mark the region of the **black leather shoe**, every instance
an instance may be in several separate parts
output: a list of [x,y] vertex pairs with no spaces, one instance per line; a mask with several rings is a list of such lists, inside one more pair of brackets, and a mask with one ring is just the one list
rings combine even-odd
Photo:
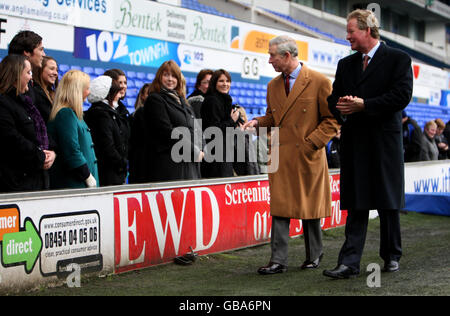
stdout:
[[332,270],[324,270],[322,275],[327,276],[336,279],[347,279],[353,277],[359,276],[359,272],[354,270],[351,268],[345,265],[341,264],[334,269]]
[[323,257],[323,252],[316,260],[312,261],[310,261],[308,260],[303,263],[300,268],[303,270],[308,269],[314,269],[318,268]]
[[394,260],[392,260],[388,262],[385,262],[384,269],[383,267],[382,272],[395,272],[399,271],[399,262]]
[[266,275],[279,273],[283,273],[287,271],[287,267],[283,265],[276,263],[271,262],[266,266],[262,267],[258,269],[258,273],[262,275]]

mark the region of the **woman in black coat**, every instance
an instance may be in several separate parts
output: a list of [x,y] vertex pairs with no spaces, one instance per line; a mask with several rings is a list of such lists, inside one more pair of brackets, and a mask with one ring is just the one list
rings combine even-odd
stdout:
[[187,99],[187,101],[192,108],[197,119],[201,119],[201,107],[208,89],[210,80],[212,76],[213,72],[211,69],[202,69],[198,74],[196,78],[195,89],[189,96]]
[[[201,165],[202,177],[208,178],[221,177],[230,177],[234,176],[233,167],[234,152],[232,152],[231,158],[226,161],[227,151],[226,145],[228,136],[226,132],[228,128],[234,128],[238,127],[239,111],[232,108],[232,97],[228,94],[231,86],[231,75],[225,70],[221,69],[214,72],[211,78],[207,93],[201,109],[202,125],[204,131],[211,127],[219,128],[222,134],[223,141],[222,146],[223,155],[220,157],[216,157],[216,148],[212,148],[221,144],[215,143],[214,137],[210,137],[205,133],[206,141],[210,140],[209,144],[210,150],[206,149],[207,155]],[[228,142],[232,141],[229,138]]]
[[130,116],[130,129],[129,152],[129,173],[128,182],[129,184],[144,183],[147,177],[145,173],[142,173],[139,166],[143,166],[147,163],[146,161],[144,141],[145,139],[145,128],[144,105],[149,93],[151,83],[146,83],[141,88],[135,102],[135,111]]
[[118,103],[120,87],[111,77],[102,75],[92,80],[88,100],[92,105],[86,112],[84,118],[87,124],[90,129],[94,144],[95,153],[98,160],[98,169],[100,186],[119,185],[126,183],[128,160],[128,144],[130,132],[128,115],[130,114],[123,104]]
[[42,67],[34,67],[33,72],[33,87],[35,98],[35,102],[36,106],[40,112],[42,117],[46,123],[48,122],[54,99],[55,92],[58,85],[58,67],[57,63],[55,59],[49,56],[43,56]]
[[140,172],[146,174],[146,182],[196,179],[201,178],[197,162],[202,160],[203,154],[201,143],[201,130],[196,130],[194,111],[186,104],[184,80],[179,67],[174,61],[170,60],[162,64],[157,73],[150,89],[150,93],[144,105],[144,117],[147,128],[145,137],[146,161],[145,165],[139,166]]
[[28,84],[31,79],[31,65],[24,55],[9,55],[2,60],[0,68],[0,137],[4,151],[0,156],[0,192],[34,191],[47,189],[49,185],[47,171],[52,165],[55,159],[55,153],[49,149],[48,137],[45,123],[37,108],[32,103],[31,98],[23,95],[29,88]]

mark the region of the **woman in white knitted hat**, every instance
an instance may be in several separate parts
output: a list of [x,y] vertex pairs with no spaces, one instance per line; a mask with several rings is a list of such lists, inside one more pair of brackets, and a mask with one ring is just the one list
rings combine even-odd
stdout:
[[126,183],[128,159],[129,124],[126,116],[119,114],[117,110],[119,105],[118,101],[120,97],[120,93],[121,89],[118,83],[109,76],[102,75],[92,80],[91,85],[91,92],[87,100],[93,105],[85,112],[84,118],[90,129],[93,139],[95,152],[98,160],[98,166],[100,186],[119,185]]

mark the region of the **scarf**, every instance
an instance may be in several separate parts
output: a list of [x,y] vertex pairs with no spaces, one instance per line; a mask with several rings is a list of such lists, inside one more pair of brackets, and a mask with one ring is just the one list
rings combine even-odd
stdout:
[[180,97],[175,90],[171,90],[164,88],[162,88],[161,91],[162,92],[167,94],[172,98],[180,105],[182,105],[182,103]]
[[49,144],[46,125],[40,113],[33,103],[32,98],[26,95],[23,95],[24,102],[26,111],[33,121],[37,140],[42,150],[46,150],[49,148]]

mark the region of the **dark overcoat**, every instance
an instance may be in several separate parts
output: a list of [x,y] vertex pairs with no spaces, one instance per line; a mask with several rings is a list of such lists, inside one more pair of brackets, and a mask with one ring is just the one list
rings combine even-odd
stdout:
[[98,169],[100,186],[116,185],[120,185],[125,183],[127,175],[129,141],[130,134],[129,117],[129,113],[125,106],[120,104],[117,109],[113,109],[109,104],[100,101],[94,102],[84,115],[84,119],[90,130],[94,144],[95,153],[98,160]]
[[47,124],[52,108],[52,102],[47,96],[44,91],[42,87],[36,83],[35,82],[33,86],[34,94],[34,98],[33,100],[35,105],[38,109],[42,117]]
[[25,106],[21,97],[15,95],[17,90],[13,89],[8,93],[0,96],[0,137],[3,150],[0,156],[0,192],[8,192],[25,191],[42,190],[46,188],[45,173],[43,169],[45,158],[45,154],[39,146],[33,121],[27,112]]
[[[230,131],[238,126],[230,116],[232,109],[232,99],[230,95],[221,93],[216,91],[207,94],[202,104],[201,110],[202,126],[203,130],[206,131],[205,136],[207,144],[205,155],[205,159],[202,163],[202,177],[212,178],[221,177],[231,177],[234,175],[233,170],[233,162],[234,154],[233,150],[227,151],[227,141],[230,147],[232,143]],[[222,134],[222,143],[215,138],[219,135],[209,135],[208,129],[211,130],[210,128],[218,128]],[[217,147],[221,145],[222,155],[220,155],[220,151]],[[231,156],[227,158],[227,153],[229,156],[231,151]]]
[[[181,105],[168,93],[163,91],[160,93],[151,93],[146,100],[144,107],[144,116],[146,128],[145,144],[146,158],[145,164],[139,168],[147,174],[145,182],[198,179],[200,175],[199,167],[195,160],[198,156],[201,150],[201,146],[196,146],[194,138],[195,132],[194,122],[195,118],[193,111],[181,97]],[[178,134],[177,131],[183,132],[188,132],[189,135]],[[200,133],[200,142],[201,140],[201,131],[196,131]]]
[[[362,54],[358,52],[342,59],[338,64],[332,93],[328,99],[330,110],[342,125],[341,146],[341,170],[340,181],[341,209],[361,210],[382,209],[401,209],[404,205],[404,167],[402,131],[402,110],[409,104],[412,95],[413,81],[410,57],[405,53],[397,49],[391,48],[381,43],[366,70],[362,72]],[[361,112],[352,114],[345,117],[335,108],[339,98],[347,95],[364,98],[365,109]]]
[[146,173],[142,171],[147,169],[146,168],[147,163],[145,151],[146,127],[144,112],[144,107],[141,107],[136,110],[130,115],[130,128],[129,151],[128,157],[129,159],[129,172],[128,183],[131,184],[142,183],[146,182],[147,178]]

